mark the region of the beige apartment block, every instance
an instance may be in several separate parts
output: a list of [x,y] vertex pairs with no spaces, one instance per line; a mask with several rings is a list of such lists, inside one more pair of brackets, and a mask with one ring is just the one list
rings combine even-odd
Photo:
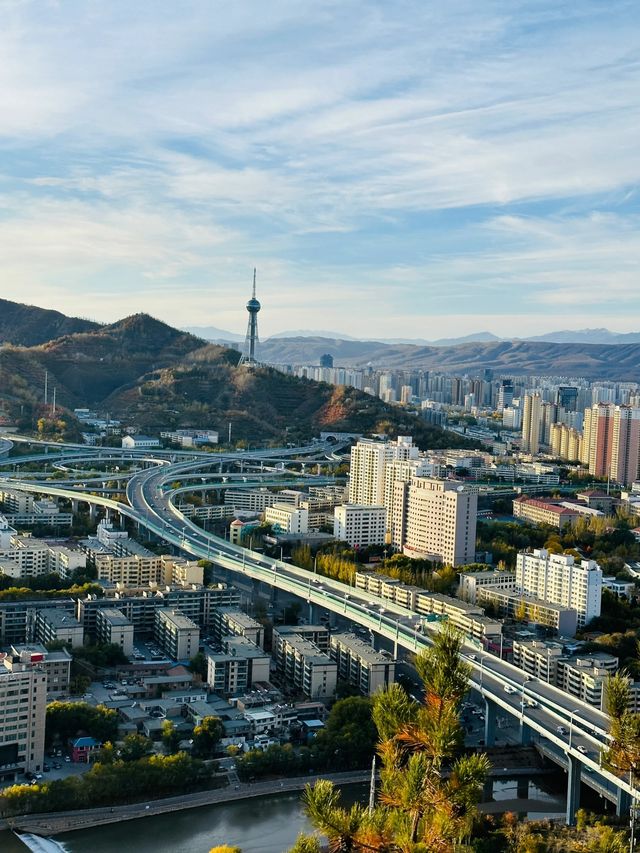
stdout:
[[394,486],[394,500],[392,510],[392,528],[396,537],[392,544],[409,556],[428,559],[454,566],[472,563],[475,557],[476,524],[477,516],[477,494],[455,483],[429,478],[414,478],[410,483],[396,482]]

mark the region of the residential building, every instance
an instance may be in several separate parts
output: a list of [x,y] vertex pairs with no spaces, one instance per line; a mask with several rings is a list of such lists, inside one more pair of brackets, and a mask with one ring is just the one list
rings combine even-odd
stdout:
[[14,601],[0,601],[0,642],[5,643],[17,643],[34,642],[36,638],[35,628],[37,611],[44,609],[56,610],[73,618],[76,602],[70,598],[62,598],[58,599],[25,599]]
[[268,682],[270,673],[270,656],[245,637],[240,636],[222,637],[222,653],[214,654],[210,652],[207,656],[207,664],[208,668],[207,681],[210,690],[219,695],[236,695],[244,692],[251,688],[256,682]]
[[539,393],[525,394],[524,401],[522,424],[522,451],[533,455],[538,453],[541,445],[542,411],[542,399]]
[[83,645],[84,632],[83,627],[73,616],[55,609],[45,609],[37,608],[35,615],[35,640],[45,645],[49,643],[61,641],[73,647]]
[[603,587],[618,596],[623,595],[628,598],[635,593],[637,588],[635,582],[631,581],[623,581],[619,580],[614,577],[602,577],[602,583]]
[[131,621],[118,608],[105,607],[98,610],[96,616],[96,628],[97,638],[100,643],[119,645],[127,657],[131,656],[133,652],[134,627]]
[[337,665],[313,643],[298,635],[277,635],[274,630],[273,650],[277,668],[283,683],[300,691],[310,698],[327,699],[335,694],[337,679]]
[[358,689],[362,694],[371,696],[375,693],[388,687],[395,679],[395,663],[389,654],[374,650],[370,645],[351,633],[337,633],[330,636],[330,657],[336,661],[338,678],[342,679]]
[[396,441],[384,442],[361,439],[351,448],[351,455],[348,504],[376,506],[384,505],[385,489],[385,470],[387,463],[396,460],[419,459],[419,451],[410,436],[398,436]]
[[556,685],[557,662],[564,655],[564,649],[562,643],[555,641],[549,641],[513,638],[513,664],[523,670],[531,676],[541,681]]
[[[135,631],[149,636],[153,634],[155,629],[155,611],[161,608],[172,608],[178,610],[203,629],[208,629],[214,623],[214,611],[221,607],[237,608],[240,604],[240,593],[236,588],[223,583],[219,583],[208,587],[194,586],[188,587],[174,586],[143,588],[105,588],[104,597],[90,595],[77,601],[76,609],[78,618],[82,623],[88,637],[93,641],[97,635],[96,622],[98,610],[104,607],[116,607],[133,623]],[[0,629],[2,626],[2,606],[0,602]]]
[[576,611],[578,627],[583,627],[592,619],[600,615],[602,588],[602,571],[596,562],[591,560],[576,561],[572,555],[553,554],[544,549],[536,549],[531,552],[521,552],[517,555],[516,574],[516,591],[549,603],[558,604]]
[[161,562],[162,582],[167,586],[176,585],[181,586],[202,585],[204,580],[204,568],[196,561],[184,559],[167,555],[161,555]]
[[309,526],[308,521],[309,517],[309,513],[307,508],[297,506],[278,502],[265,509],[264,516],[265,522],[272,525],[275,533],[299,533],[304,534],[308,532]]
[[47,676],[45,670],[36,663],[25,662],[15,664],[11,670],[5,667],[0,667],[0,781],[6,782],[17,781],[19,774],[41,771],[44,763],[44,743],[47,694]]
[[259,647],[263,647],[264,631],[263,625],[241,610],[230,608],[216,608],[213,613],[213,617],[211,625],[213,636],[220,642],[224,636],[242,636]]
[[599,403],[585,411],[583,439],[582,461],[588,464],[590,474],[601,477],[607,477],[610,473],[615,405],[606,403]]
[[346,541],[353,547],[364,547],[384,544],[385,538],[387,510],[384,505],[361,505],[349,503],[334,508],[334,527],[333,536],[340,541]]
[[611,449],[610,477],[614,482],[627,486],[636,480],[640,473],[640,409],[624,405],[615,407],[613,422],[613,431]]
[[106,581],[112,584],[120,584],[127,587],[141,587],[156,584],[162,580],[162,557],[150,553],[145,555],[130,554],[123,556],[115,556],[111,554],[96,554],[94,560],[98,580]]
[[472,604],[477,604],[477,592],[480,587],[485,586],[489,586],[500,589],[513,591],[515,589],[516,577],[514,572],[498,570],[492,571],[461,572],[459,575],[459,582],[458,595],[460,599]]
[[599,708],[603,705],[604,687],[609,676],[615,673],[618,667],[618,658],[604,653],[592,653],[587,655],[579,655],[559,658],[557,662],[556,686],[580,700]]
[[328,629],[325,625],[305,625],[301,624],[296,626],[278,625],[273,628],[273,634],[272,647],[275,651],[278,644],[283,638],[294,636],[298,636],[314,644],[322,653],[328,653],[330,633]]
[[3,656],[3,663],[5,668],[10,671],[21,671],[25,665],[42,669],[46,675],[46,686],[47,698],[50,702],[60,696],[67,695],[69,691],[72,657],[66,649],[53,651],[47,650],[45,646],[39,643],[17,644],[11,646],[10,652]]
[[545,524],[561,530],[566,525],[575,526],[581,515],[578,508],[572,509],[559,502],[553,502],[547,499],[533,498],[522,495],[513,500],[513,515],[517,518],[522,518],[536,524]]
[[533,596],[528,596],[521,593],[487,587],[483,587],[478,590],[477,603],[483,607],[491,607],[500,617],[539,624],[550,628],[557,634],[565,636],[574,636],[577,630],[577,612],[573,609],[548,602]]
[[392,510],[394,494],[394,483],[399,482],[409,482],[415,477],[435,477],[440,469],[440,465],[422,457],[421,458],[395,459],[387,462],[384,469],[384,490],[383,503],[387,511],[387,533],[393,542],[392,518]]
[[456,566],[474,562],[475,552],[477,508],[478,494],[456,483],[428,478],[414,478],[410,483],[398,482],[394,483],[394,496],[391,527],[394,532],[393,546],[409,556],[428,559],[449,565]]
[[155,614],[155,629],[154,634],[156,641],[173,660],[189,660],[198,652],[200,631],[198,625],[189,618],[179,611],[168,608],[159,608]]

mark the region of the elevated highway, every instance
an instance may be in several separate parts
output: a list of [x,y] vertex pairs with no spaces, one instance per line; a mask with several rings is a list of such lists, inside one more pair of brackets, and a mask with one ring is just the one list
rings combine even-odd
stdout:
[[[174,504],[174,497],[182,491],[193,490],[193,485],[171,489],[169,484],[220,460],[210,459],[155,465],[129,477],[126,491],[127,503],[47,483],[36,483],[7,477],[0,480],[0,488],[7,486],[74,500],[80,499],[130,518],[151,532],[196,558],[205,558],[234,573],[292,594],[314,606],[330,611],[392,642],[397,656],[400,649],[416,654],[430,645],[436,626],[427,622],[415,612],[340,582],[317,576],[310,572],[233,544],[207,533],[184,517]],[[640,798],[638,787],[632,788],[628,778],[620,778],[601,767],[601,755],[609,740],[607,715],[551,685],[532,679],[520,669],[493,655],[481,652],[470,642],[464,646],[464,657],[471,667],[471,684],[486,701],[485,744],[490,747],[495,740],[496,717],[498,709],[518,719],[523,743],[528,743],[533,733],[548,744],[550,757],[562,755],[568,771],[567,820],[572,823],[579,803],[580,778],[583,770],[615,801],[619,813],[627,812],[632,797]],[[295,449],[300,457],[305,451],[318,453],[318,446]],[[309,477],[304,482],[319,482],[319,478]],[[200,483],[204,491],[208,484]]]

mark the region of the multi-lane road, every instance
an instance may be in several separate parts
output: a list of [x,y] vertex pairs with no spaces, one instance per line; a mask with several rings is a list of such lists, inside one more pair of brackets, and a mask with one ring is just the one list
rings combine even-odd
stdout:
[[[127,505],[99,495],[78,491],[49,482],[32,482],[5,475],[0,483],[52,495],[83,500],[129,517],[148,530],[197,558],[207,558],[223,568],[292,594],[306,602],[337,614],[391,641],[396,649],[417,652],[429,646],[432,632],[439,627],[422,619],[417,613],[363,591],[249,550],[207,533],[184,517],[173,503],[173,498],[189,486],[172,486],[178,480],[198,476],[220,462],[318,458],[329,449],[318,443],[305,447],[258,451],[248,454],[198,454],[179,462],[147,456],[144,463],[156,465],[130,475],[126,489]],[[628,779],[620,779],[601,767],[601,756],[608,740],[608,718],[604,713],[549,684],[531,678],[521,670],[469,642],[465,646],[464,655],[472,669],[472,684],[486,700],[486,744],[490,745],[494,736],[496,712],[500,709],[520,721],[524,743],[533,732],[547,741],[550,754],[561,754],[569,764],[569,799],[567,817],[571,820],[577,804],[575,792],[581,769],[587,773],[583,780],[617,792],[621,811],[630,794],[640,798],[640,791],[631,789]],[[193,488],[217,487],[200,480]],[[320,483],[316,477],[308,477],[310,481]]]

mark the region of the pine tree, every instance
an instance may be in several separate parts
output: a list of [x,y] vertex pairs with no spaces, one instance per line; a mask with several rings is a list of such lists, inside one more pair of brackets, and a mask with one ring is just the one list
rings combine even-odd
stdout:
[[483,755],[460,755],[463,735],[459,720],[459,706],[468,688],[470,668],[460,657],[463,639],[451,626],[445,624],[434,640],[434,645],[416,658],[416,667],[424,683],[425,692],[423,705],[413,702],[397,683],[375,696],[373,714],[380,738],[378,750],[382,765],[380,790],[377,804],[372,811],[358,804],[347,810],[340,805],[340,795],[331,782],[322,779],[312,787],[308,786],[303,796],[306,810],[316,829],[328,837],[330,853],[450,853],[471,831],[483,783],[489,768],[488,759]]

